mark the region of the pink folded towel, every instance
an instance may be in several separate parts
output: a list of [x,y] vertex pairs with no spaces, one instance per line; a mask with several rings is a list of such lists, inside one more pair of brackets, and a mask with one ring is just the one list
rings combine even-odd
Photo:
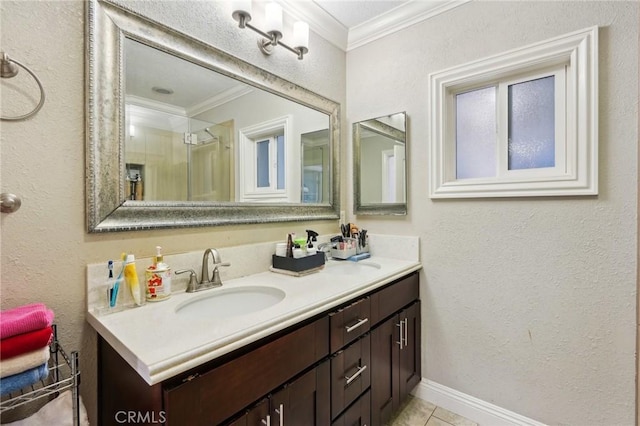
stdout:
[[54,312],[41,303],[34,303],[7,310],[0,311],[0,339],[2,339],[20,334],[38,330],[52,325],[54,317]]

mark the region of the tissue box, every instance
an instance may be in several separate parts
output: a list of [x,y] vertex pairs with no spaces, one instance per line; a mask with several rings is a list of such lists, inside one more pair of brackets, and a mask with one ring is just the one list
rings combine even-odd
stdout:
[[325,255],[322,251],[318,253],[299,258],[294,258],[278,256],[274,254],[272,257],[272,264],[273,268],[291,271],[294,272],[301,272],[319,267],[325,265]]

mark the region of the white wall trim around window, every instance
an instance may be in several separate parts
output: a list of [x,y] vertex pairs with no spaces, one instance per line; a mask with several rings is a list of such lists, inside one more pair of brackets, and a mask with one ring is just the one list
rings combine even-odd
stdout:
[[[506,197],[580,195],[598,195],[598,27],[592,27],[528,46],[430,74],[431,107],[430,116],[430,137],[431,165],[429,190],[431,198]],[[554,167],[527,170],[523,172],[496,173],[496,177],[458,179],[456,174],[455,95],[484,87],[493,86],[525,76],[546,73],[558,75],[558,70],[566,70],[555,90],[561,90],[562,100],[558,105],[561,121],[556,127],[561,152]],[[503,161],[505,153],[499,154],[497,161]]]

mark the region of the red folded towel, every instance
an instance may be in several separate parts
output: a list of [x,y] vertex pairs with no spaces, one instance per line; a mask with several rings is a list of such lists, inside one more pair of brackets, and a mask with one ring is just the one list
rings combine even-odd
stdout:
[[51,327],[47,327],[42,329],[26,333],[21,334],[0,340],[0,360],[3,360],[36,350],[48,345],[51,341],[53,335],[53,331]]
[[41,329],[52,325],[54,313],[41,303],[36,303],[18,307],[0,312],[0,340],[17,335]]

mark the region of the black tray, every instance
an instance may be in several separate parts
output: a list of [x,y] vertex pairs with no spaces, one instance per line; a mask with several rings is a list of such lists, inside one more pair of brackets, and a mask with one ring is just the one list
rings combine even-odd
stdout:
[[295,272],[300,272],[320,267],[325,264],[325,252],[318,252],[318,253],[300,258],[295,258],[276,256],[275,253],[272,257],[272,265],[274,268],[292,271]]

